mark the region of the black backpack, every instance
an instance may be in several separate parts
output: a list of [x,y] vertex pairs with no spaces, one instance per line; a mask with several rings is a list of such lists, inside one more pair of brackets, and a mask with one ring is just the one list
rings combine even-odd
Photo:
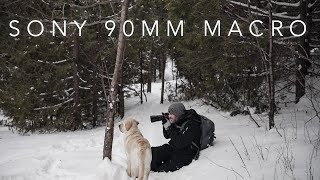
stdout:
[[214,144],[215,134],[215,126],[214,122],[207,118],[207,117],[200,115],[201,119],[201,131],[202,133],[200,143],[200,150],[202,150],[208,147],[213,145]]
[[[215,125],[213,121],[212,121],[208,118],[202,115],[199,115],[200,118],[194,120],[196,121],[200,123],[201,123],[200,130],[201,128],[201,136],[200,143],[200,147],[198,147],[198,145],[196,143],[192,142],[193,145],[198,148],[198,152],[195,158],[196,159],[198,159],[200,151],[214,144],[215,136]],[[185,122],[179,127],[181,132],[183,130],[185,125],[192,120],[189,120]]]

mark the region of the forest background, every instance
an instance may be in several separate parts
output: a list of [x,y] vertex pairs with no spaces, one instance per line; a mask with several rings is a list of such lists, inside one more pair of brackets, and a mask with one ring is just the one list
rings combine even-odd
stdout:
[[[200,99],[206,104],[225,111],[232,111],[233,115],[247,112],[246,107],[253,107],[256,113],[269,112],[270,128],[274,127],[273,118],[280,104],[297,103],[305,93],[306,88],[312,89],[315,97],[319,91],[312,83],[307,83],[309,77],[319,77],[320,7],[318,0],[260,1],[231,0],[227,1],[190,1],[184,2],[169,0],[156,1],[142,0],[129,2],[127,19],[132,21],[136,32],[141,32],[141,21],[152,22],[159,20],[159,36],[143,36],[139,33],[135,33],[126,39],[123,55],[123,62],[119,76],[119,85],[116,101],[116,112],[119,117],[124,117],[124,98],[133,94],[141,97],[141,103],[147,101],[143,87],[147,85],[147,92],[151,92],[151,82],[162,79],[161,103],[163,103],[163,94],[165,90],[169,92],[168,101]],[[93,128],[106,123],[109,91],[115,68],[121,9],[121,1],[70,0],[66,1],[37,0],[13,1],[0,1],[1,34],[0,55],[0,107],[5,115],[13,119],[7,126],[18,128],[23,133],[31,131],[50,132]],[[58,32],[52,37],[52,21],[81,22],[85,21],[82,36],[78,36],[78,27],[73,23],[68,23],[66,37]],[[224,35],[220,37],[203,35],[204,29],[203,20],[214,21],[219,19],[223,25],[221,31]],[[171,59],[176,64],[176,70],[172,72],[176,83],[165,86],[163,75],[167,59]],[[40,37],[32,37],[26,29],[28,23],[35,19],[39,20],[46,28]],[[288,27],[295,20],[300,20],[306,23],[306,33],[300,37],[292,36]],[[176,28],[181,19],[185,21],[184,36],[167,36],[167,20],[172,21],[172,26]],[[279,20],[284,24],[281,30],[284,36],[271,36],[271,20]],[[252,36],[247,27],[255,19],[261,20],[263,24],[258,23],[254,25],[255,32],[264,32],[264,36],[258,37]],[[226,35],[236,19],[243,36],[233,32],[230,37]],[[8,34],[17,32],[8,26],[13,19],[20,22],[14,25],[21,30],[19,36],[13,37]],[[104,25],[108,21],[115,22],[114,33],[110,34]],[[29,27],[35,34],[41,30],[41,26],[36,23]],[[292,27],[296,33],[304,31],[301,24],[296,24]],[[141,84],[140,92],[131,87],[136,84]],[[318,105],[317,100],[310,97],[311,101]]]

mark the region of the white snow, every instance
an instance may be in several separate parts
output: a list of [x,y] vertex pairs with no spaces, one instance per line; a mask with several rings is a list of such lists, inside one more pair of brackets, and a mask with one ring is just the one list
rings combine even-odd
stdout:
[[[149,179],[154,180],[231,180],[252,179],[256,180],[271,179],[307,179],[312,175],[314,179],[320,179],[320,172],[316,169],[320,166],[319,149],[319,119],[315,118],[309,121],[316,113],[309,108],[310,102],[304,97],[298,105],[291,104],[282,108],[275,120],[278,129],[266,130],[267,115],[252,115],[262,127],[258,129],[248,116],[239,115],[231,118],[228,113],[219,111],[209,106],[203,105],[200,100],[184,102],[187,109],[194,108],[198,113],[206,116],[214,121],[216,125],[216,140],[215,145],[202,151],[199,159],[175,172],[163,173],[151,172]],[[93,130],[47,134],[32,134],[25,136],[10,132],[7,127],[0,126],[0,180],[7,180],[86,180],[129,180],[126,171],[126,158],[123,146],[123,137],[118,127],[120,122],[115,122],[114,138],[112,156],[112,161],[106,159],[102,161],[102,153],[105,128],[101,127]],[[148,93],[148,102],[141,104],[138,97],[126,99],[125,104],[126,112],[125,117],[132,116],[140,122],[139,127],[142,133],[150,142],[152,146],[157,146],[169,141],[163,138],[161,122],[150,123],[150,116],[166,111],[170,103],[160,104],[161,83],[153,83],[152,93]],[[5,117],[0,114],[0,120]]]

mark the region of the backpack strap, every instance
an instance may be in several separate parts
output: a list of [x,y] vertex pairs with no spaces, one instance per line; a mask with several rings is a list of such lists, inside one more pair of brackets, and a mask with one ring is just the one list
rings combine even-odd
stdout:
[[194,158],[196,160],[199,158],[200,154],[200,149],[198,145],[194,142],[192,140],[192,145],[196,147],[197,148],[197,152]]
[[181,126],[176,125],[176,127],[181,131],[179,132],[183,131],[187,123],[191,121],[190,119],[188,120],[184,122],[183,122]]
[[200,123],[201,123],[201,120],[195,119],[188,119],[188,120],[182,123],[181,126],[175,125],[180,131],[181,133],[182,129],[183,131],[185,127],[188,122],[193,121]]
[[194,142],[192,140],[192,145],[193,145],[199,150],[200,150],[199,146]]

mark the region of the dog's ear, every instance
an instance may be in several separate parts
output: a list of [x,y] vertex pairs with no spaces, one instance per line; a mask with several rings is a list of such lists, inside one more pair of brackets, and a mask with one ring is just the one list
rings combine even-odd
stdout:
[[132,121],[126,121],[125,124],[125,128],[127,132],[132,126]]
[[139,125],[139,122],[136,120],[133,121],[138,125]]

